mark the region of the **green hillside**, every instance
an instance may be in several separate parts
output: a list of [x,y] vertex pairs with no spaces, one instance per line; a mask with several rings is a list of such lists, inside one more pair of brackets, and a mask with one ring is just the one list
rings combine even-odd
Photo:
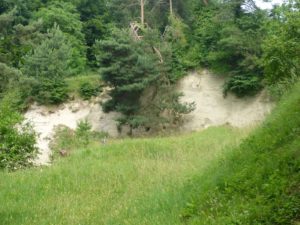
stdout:
[[219,224],[217,225],[237,224],[299,224],[300,214],[300,103],[300,84],[298,83],[290,93],[286,95],[279,105],[260,128],[256,129],[240,146],[229,153],[224,158],[204,172],[195,177],[186,187],[184,191],[190,193],[189,200],[182,214],[182,216],[188,224]]
[[299,218],[300,148],[300,83],[278,106],[264,124],[243,141],[241,140],[250,132],[225,127],[211,128],[206,131],[178,137],[112,141],[106,145],[94,143],[83,149],[74,149],[69,157],[58,160],[50,167],[29,169],[12,173],[0,172],[0,224],[132,224],[165,224],[227,224],[291,224]]
[[[300,225],[300,0],[51,0],[0,0],[0,225],[211,225]],[[214,124],[225,124],[218,127],[211,127],[203,131],[186,134],[178,132],[202,129]],[[257,125],[269,110],[274,102],[277,106],[261,125]],[[249,123],[251,127],[232,128]],[[201,76],[196,75],[196,71],[203,71]],[[42,157],[36,157],[39,151]]]

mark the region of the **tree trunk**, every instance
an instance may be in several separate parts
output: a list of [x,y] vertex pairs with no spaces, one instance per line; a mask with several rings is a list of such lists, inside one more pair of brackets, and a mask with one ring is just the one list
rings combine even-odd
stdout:
[[146,0],[139,0],[141,1],[140,5],[141,3],[141,24],[144,28],[144,22],[145,24],[144,17],[144,6],[145,2],[144,1]]
[[173,0],[169,0],[170,4],[169,2],[170,6],[170,15],[173,16]]

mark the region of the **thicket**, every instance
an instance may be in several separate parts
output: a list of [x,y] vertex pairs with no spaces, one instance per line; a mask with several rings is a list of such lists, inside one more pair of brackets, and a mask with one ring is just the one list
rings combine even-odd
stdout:
[[228,1],[222,4],[211,2],[207,5],[199,3],[194,9],[195,16],[192,31],[195,38],[193,42],[198,53],[194,57],[199,61],[201,65],[211,68],[218,73],[229,75],[228,81],[224,86],[224,93],[232,92],[240,96],[251,95],[255,94],[265,86],[275,86],[281,88],[277,84],[282,82],[286,82],[286,77],[299,76],[299,40],[299,1],[291,1],[281,7],[276,7],[269,12],[258,9],[253,1]]

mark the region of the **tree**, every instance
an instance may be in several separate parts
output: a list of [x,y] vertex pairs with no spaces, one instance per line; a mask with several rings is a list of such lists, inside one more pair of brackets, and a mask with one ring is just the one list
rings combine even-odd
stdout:
[[135,42],[128,32],[124,30],[115,30],[112,37],[110,39],[97,41],[95,47],[98,51],[97,58],[100,64],[101,69],[102,79],[108,83],[113,89],[110,94],[112,99],[104,105],[104,109],[107,111],[115,110],[123,113],[124,115],[129,116],[137,112],[139,108],[139,99],[144,89],[156,80],[158,76],[155,65],[157,60],[154,54],[146,54],[143,50],[151,51],[150,47],[141,48],[141,42]]
[[262,50],[261,46],[265,33],[263,24],[266,19],[266,13],[260,10],[254,8],[254,11],[248,11],[243,8],[245,2],[241,0],[237,1],[232,0],[219,4],[215,5],[211,3],[203,8],[198,8],[198,21],[194,27],[195,34],[199,51],[199,59],[202,65],[212,67],[216,72],[223,73],[230,75],[229,81],[225,84],[224,93],[232,92],[240,96],[258,93],[262,86],[261,82],[263,78],[263,70],[259,61],[262,54]]
[[264,52],[262,60],[263,65],[267,83],[270,85],[285,79],[300,75],[300,54],[299,56],[300,48],[300,14],[299,10],[286,9],[283,7],[276,10],[275,18],[268,22],[268,35],[264,41],[263,48],[263,52]]
[[71,71],[72,74],[76,74],[81,72],[84,70],[86,62],[86,48],[84,42],[84,35],[82,32],[83,26],[80,20],[80,15],[77,10],[75,6],[70,3],[66,2],[53,2],[46,7],[42,8],[37,12],[35,13],[34,18],[37,19],[42,19],[43,23],[43,31],[45,32],[50,29],[56,24],[59,26],[61,31],[66,35],[69,42],[72,46]]
[[[162,63],[153,48],[153,44],[158,44],[161,36],[154,30],[146,29],[142,40],[135,40],[127,30],[115,30],[112,37],[106,40],[96,41],[97,56],[103,80],[107,82],[112,88],[110,93],[111,99],[103,105],[105,111],[110,111],[114,110],[123,114],[118,120],[120,125],[129,125],[131,131],[135,128],[140,127],[153,128],[162,123],[174,123],[175,120],[179,120],[180,116],[193,110],[193,106],[180,103],[179,98],[181,96],[176,93],[171,85],[171,78],[172,80],[170,65],[167,55],[167,51],[163,49],[162,53],[165,60]],[[163,47],[164,43],[160,43],[159,46]],[[146,100],[143,96],[148,96]]]
[[6,91],[9,86],[9,83],[10,85],[11,81],[15,81],[15,82],[20,78],[21,74],[21,72],[14,68],[12,68],[3,63],[0,62],[0,95]]
[[54,27],[47,32],[47,38],[29,54],[24,57],[24,63],[22,67],[22,70],[25,75],[35,77],[37,78],[42,77],[53,79],[51,78],[58,78],[65,77],[69,75],[71,71],[70,71],[72,56],[72,47],[70,43],[58,25],[54,25]]
[[106,36],[110,35],[110,28],[112,27],[113,19],[108,10],[105,0],[81,0],[76,4],[78,12],[80,13],[80,17],[83,24],[83,28],[82,31],[85,37],[85,43],[87,47],[87,58],[89,66],[95,67],[96,62],[96,58],[94,54],[93,46],[96,40],[102,39],[106,39]]
[[40,103],[49,104],[54,104],[59,103],[63,101],[67,98],[66,90],[66,86],[64,82],[64,78],[72,73],[72,47],[70,43],[67,38],[56,24],[52,29],[47,32],[47,38],[29,54],[24,57],[24,63],[22,66],[22,70],[25,75],[34,78],[38,83],[33,84],[33,88],[32,93]]

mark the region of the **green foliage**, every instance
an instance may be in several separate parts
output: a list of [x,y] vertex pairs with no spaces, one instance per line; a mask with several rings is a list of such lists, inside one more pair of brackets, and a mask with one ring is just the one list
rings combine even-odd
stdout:
[[83,99],[87,100],[94,96],[98,96],[97,95],[100,91],[100,87],[98,86],[96,86],[88,82],[84,82],[86,83],[82,83],[79,90],[80,95]]
[[69,65],[71,70],[71,74],[79,73],[83,71],[85,67],[85,55],[86,53],[84,43],[84,35],[82,32],[83,26],[80,20],[80,16],[74,5],[70,3],[66,2],[53,2],[46,7],[42,8],[35,14],[35,19],[42,19],[43,23],[43,31],[46,32],[54,26],[58,25],[61,31],[63,32],[71,47],[70,52],[71,55]]
[[70,75],[70,67],[72,54],[71,53],[72,48],[66,36],[62,32],[59,27],[60,26],[55,25],[52,29],[48,31],[46,39],[29,54],[24,57],[24,62],[22,66],[22,70],[25,75],[34,77],[38,79],[41,78],[47,78],[51,79],[58,78],[62,78]]
[[96,65],[96,59],[94,51],[93,46],[96,40],[104,39],[110,35],[110,31],[111,23],[113,23],[112,19],[109,14],[106,0],[83,0],[79,2],[77,8],[80,13],[81,20],[83,23],[83,28],[82,32],[83,32],[85,36],[85,40],[87,48],[87,54],[88,64],[93,67],[97,66]]
[[156,68],[157,60],[153,53],[147,55],[147,52],[152,51],[151,47],[148,46],[140,47],[141,42],[135,42],[131,37],[127,31],[115,30],[112,38],[107,40],[97,41],[95,47],[97,50],[97,59],[100,63],[102,78],[103,80],[113,87],[111,94],[112,99],[105,103],[104,108],[107,111],[115,110],[121,112],[126,115],[131,115],[138,111],[139,105],[139,98],[145,88],[147,87],[157,79],[159,75]]
[[238,97],[242,97],[255,94],[260,90],[262,89],[260,78],[255,76],[245,76],[238,75],[234,76],[231,76],[224,85],[224,87],[223,92],[225,97],[228,93],[228,92],[232,92],[236,94]]
[[[196,13],[198,19],[194,27],[194,32],[196,36],[196,44],[199,51],[199,60],[203,66],[208,66],[219,72],[234,76],[226,85],[224,92],[231,91],[238,95],[253,94],[254,91],[260,90],[263,73],[259,60],[262,54],[261,46],[265,32],[263,26],[266,17],[265,13],[259,10],[248,12],[241,10],[242,1],[230,1],[220,4],[213,4],[203,9],[200,7]],[[235,86],[238,81],[238,88]]]
[[262,58],[262,63],[264,67],[265,76],[266,84],[273,85],[284,80],[299,76],[300,66],[300,54],[299,56],[300,48],[300,14],[299,10],[288,10],[284,8],[279,8],[273,13],[276,15],[274,19],[268,22],[269,32],[267,37],[264,42],[263,48],[264,54]]
[[[167,120],[161,116],[164,111],[173,112],[170,114],[184,114],[185,105],[179,103],[179,98],[173,98],[176,94],[170,85],[176,78],[171,72],[170,66],[172,61],[170,49],[168,45],[163,42],[159,43],[159,36],[155,30],[144,30],[144,37],[142,41],[135,41],[127,31],[115,30],[113,34],[113,38],[97,42],[95,47],[98,51],[97,57],[100,63],[102,78],[105,81],[113,88],[110,93],[111,99],[103,104],[103,108],[106,112],[114,110],[124,115],[118,120],[120,125],[129,125],[131,134],[132,129],[142,126],[149,127],[156,127],[160,123],[170,122],[173,119]],[[147,90],[153,86],[156,90],[150,98],[145,101],[141,99]],[[160,62],[160,58],[154,48],[158,42],[161,49],[159,49],[163,62]]]
[[269,84],[268,87],[267,87],[270,94],[273,99],[278,101],[279,100],[284,96],[284,94],[288,92],[293,85],[299,80],[299,77],[295,75],[293,75],[290,77],[282,78],[282,79],[274,84]]
[[35,157],[37,150],[35,146],[36,141],[35,138],[35,134],[31,128],[28,124],[24,124],[20,125],[22,118],[20,114],[14,110],[11,106],[11,101],[10,96],[7,95],[0,103],[0,169],[15,170],[32,165],[32,159]]
[[54,139],[51,143],[51,149],[53,150],[54,154],[53,156],[55,161],[57,159],[61,151],[65,151],[67,155],[70,155],[80,148],[87,148],[92,145],[97,144],[97,145],[104,140],[108,139],[108,134],[104,132],[96,132],[91,130],[91,126],[88,121],[84,120],[81,120],[77,125],[77,127],[75,131],[67,127],[61,126],[57,127],[55,131]]
[[237,148],[233,152],[217,162],[201,175],[195,177],[185,189],[190,195],[190,199],[182,214],[185,224],[218,224],[222,225],[233,224],[293,224],[299,218],[300,212],[299,202],[300,202],[299,188],[300,180],[299,172],[300,160],[299,156],[300,138],[300,110],[299,106],[300,100],[299,90],[300,84],[298,83],[290,94],[282,101],[269,119]]
[[187,58],[187,54],[189,51],[189,41],[187,37],[188,31],[188,27],[180,18],[173,16],[169,16],[169,26],[167,26],[164,35],[164,39],[167,44],[166,47],[169,47],[164,51],[169,51],[170,62],[166,63],[170,64],[172,77],[171,78],[172,81],[175,82],[180,78],[184,76],[187,69],[193,68],[197,64],[194,64],[193,59]]
[[0,62],[0,95],[7,90],[8,87],[9,89],[9,83],[10,85],[12,81],[15,81],[20,77],[21,73],[21,72],[16,69],[7,66],[7,65]]
[[[68,157],[55,158],[52,165],[48,167],[31,169],[10,174],[0,171],[0,197],[1,223],[6,224],[38,225],[43,224],[73,224],[75,220],[84,224],[95,225],[103,224],[120,225],[126,221],[131,225],[182,225],[178,215],[185,201],[185,195],[180,192],[184,183],[188,181],[192,174],[201,172],[217,157],[225,153],[228,149],[223,150],[222,146],[239,143],[240,138],[244,136],[242,131],[226,127],[210,128],[203,132],[197,132],[182,136],[178,135],[166,138],[158,138],[123,139],[119,140],[111,139],[101,143],[101,139],[91,139],[91,143],[85,147],[78,143],[73,131],[63,128],[56,136],[56,151],[65,150],[69,152]],[[118,210],[117,214],[112,208]],[[68,196],[76,196],[75,199]],[[43,213],[48,213],[45,217]]]
[[33,84],[32,89],[30,93],[34,100],[41,104],[48,105],[55,104],[59,104],[65,102],[68,98],[68,91],[66,82],[64,80],[55,78],[54,79],[42,78],[43,79],[38,79],[38,81]]
[[38,46],[35,49],[32,53],[25,56],[24,61],[22,68],[24,75],[34,78],[33,79],[31,94],[36,101],[43,104],[57,104],[62,102],[67,99],[67,87],[64,80],[66,76],[70,75],[71,71],[71,47],[66,37],[60,30],[58,26],[54,26],[47,34],[48,38],[46,39]]
[[174,86],[170,85],[161,85],[155,91],[151,93],[152,97],[149,96],[149,94],[142,98],[142,107],[138,115],[143,116],[144,118],[144,127],[160,132],[161,128],[174,127],[181,125],[183,115],[187,114],[191,112],[195,109],[195,103],[186,103],[179,100],[184,94],[176,92]]
[[89,143],[90,139],[92,126],[91,125],[87,120],[81,120],[77,125],[77,127],[75,133],[77,139],[85,145],[87,145]]

